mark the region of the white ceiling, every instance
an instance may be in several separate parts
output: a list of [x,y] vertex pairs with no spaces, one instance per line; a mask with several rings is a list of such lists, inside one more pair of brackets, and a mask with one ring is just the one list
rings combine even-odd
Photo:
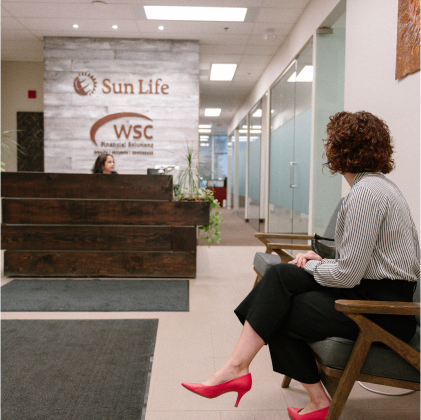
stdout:
[[[184,39],[200,40],[200,124],[212,123],[212,129],[215,134],[226,133],[228,124],[259,78],[295,24],[310,0],[103,0],[108,4],[101,7],[88,0],[1,0],[1,61],[43,61],[43,36],[127,38]],[[154,21],[146,20],[142,5],[216,6],[235,7],[248,7],[248,11],[245,22],[198,22],[176,21]],[[237,63],[238,67],[232,82],[208,81],[211,63]],[[220,117],[204,117],[204,108],[223,108]],[[76,23],[80,24],[78,30],[71,27]],[[159,25],[165,26],[163,32],[158,29]],[[112,29],[111,25],[119,25],[117,30]],[[265,34],[269,35],[267,40],[263,39]]]

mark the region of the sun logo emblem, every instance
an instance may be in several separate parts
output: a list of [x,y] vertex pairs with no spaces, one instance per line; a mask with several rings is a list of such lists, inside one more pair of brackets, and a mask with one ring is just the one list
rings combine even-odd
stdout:
[[82,72],[76,77],[73,84],[75,90],[78,94],[83,96],[92,95],[95,91],[97,84],[96,79],[91,74],[86,72]]

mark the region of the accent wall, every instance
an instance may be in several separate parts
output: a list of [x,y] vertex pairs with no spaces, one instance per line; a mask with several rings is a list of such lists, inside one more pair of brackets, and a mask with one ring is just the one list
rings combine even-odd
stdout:
[[168,166],[182,163],[187,144],[196,152],[198,147],[199,91],[199,44],[195,41],[131,39],[75,38],[45,37],[44,42],[44,78],[45,172],[89,173],[98,155],[102,153],[113,154],[116,164],[115,170],[119,173],[134,174],[146,174],[148,168],[153,168],[157,165]]

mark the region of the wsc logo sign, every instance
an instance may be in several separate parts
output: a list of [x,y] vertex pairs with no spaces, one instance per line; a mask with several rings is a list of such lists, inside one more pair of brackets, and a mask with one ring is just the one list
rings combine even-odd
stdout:
[[[131,134],[134,140],[139,139],[154,139],[151,131],[154,127],[150,124],[145,126],[138,124],[134,126],[130,124],[126,127],[123,123],[121,126],[114,124],[114,131],[117,138],[123,140],[122,135],[128,140]],[[92,127],[90,131],[90,136],[93,143],[97,145],[95,136],[98,129],[108,122],[119,119],[131,117],[132,118],[141,118],[152,122],[152,119],[141,114],[129,112],[123,112],[109,115],[98,120]]]
[[84,72],[83,73],[79,73],[78,77],[75,78],[73,85],[76,92],[77,93],[82,96],[92,95],[95,91],[96,90],[97,82],[95,78],[90,73]]

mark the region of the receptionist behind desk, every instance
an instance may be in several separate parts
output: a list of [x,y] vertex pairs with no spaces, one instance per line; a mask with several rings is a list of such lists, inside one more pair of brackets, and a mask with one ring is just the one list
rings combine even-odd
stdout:
[[114,159],[112,155],[106,154],[103,154],[99,155],[95,162],[94,166],[92,169],[92,173],[110,174],[114,174],[118,173],[114,171],[115,165]]

